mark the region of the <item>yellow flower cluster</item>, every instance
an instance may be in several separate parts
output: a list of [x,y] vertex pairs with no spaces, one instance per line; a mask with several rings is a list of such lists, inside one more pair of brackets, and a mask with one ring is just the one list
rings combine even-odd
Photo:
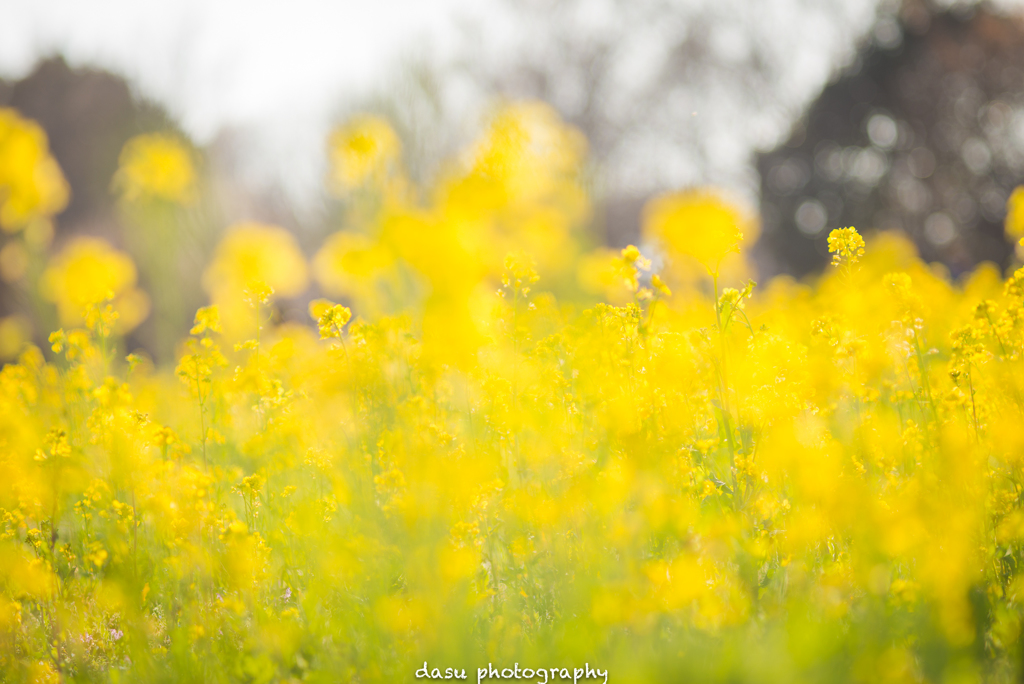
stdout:
[[213,302],[222,307],[224,324],[232,336],[244,334],[251,326],[251,317],[247,312],[247,302],[255,297],[264,303],[274,294],[285,297],[295,296],[304,291],[308,283],[307,263],[293,235],[282,228],[258,223],[243,223],[231,227],[216,249],[211,262],[204,271],[203,283]]
[[729,253],[739,253],[745,227],[752,225],[751,220],[717,194],[703,190],[678,193],[657,198],[647,206],[647,229],[665,244],[666,249],[695,259],[703,268],[712,273],[718,273],[721,262]]
[[34,220],[46,218],[61,211],[67,204],[69,197],[69,188],[57,163],[49,153],[46,135],[40,126],[19,116],[15,110],[0,107],[0,230],[10,233],[21,230]]
[[1007,205],[1007,215],[1005,221],[1005,233],[1007,238],[1017,243],[1018,249],[1017,248],[1018,257],[1024,253],[1021,248],[1024,247],[1024,185],[1015,189],[1008,200]]
[[329,155],[332,168],[330,183],[335,192],[345,193],[371,182],[383,182],[398,164],[401,151],[401,144],[399,138],[387,122],[377,117],[365,116],[356,118],[333,133],[329,143]]
[[864,241],[854,227],[834,229],[828,237],[829,252],[833,254],[832,263],[835,267],[843,263],[850,264],[856,263],[864,254],[865,246]]
[[[538,104],[503,111],[463,163],[422,193],[423,203],[384,192],[375,210],[327,241],[312,268],[320,285],[346,301],[315,300],[305,323],[277,322],[274,299],[306,288],[306,260],[285,230],[243,225],[227,234],[204,279],[214,304],[199,311],[173,371],[114,354],[108,317],[94,308],[132,287],[133,275],[117,254],[78,247],[110,268],[58,257],[49,280],[55,302],[83,306],[82,327],[53,334],[49,358],[31,345],[0,371],[0,666],[3,681],[407,681],[425,660],[469,670],[489,662],[578,667],[586,661],[630,681],[871,682],[1019,681],[1024,645],[1024,268],[1007,278],[987,264],[959,282],[920,260],[905,238],[883,233],[865,243],[853,227],[835,231],[829,245],[843,263],[813,281],[729,282],[721,263],[742,247],[749,221],[716,193],[694,192],[658,199],[648,212],[648,234],[661,240],[658,255],[632,246],[603,256],[623,301],[597,302],[576,279],[586,258],[576,231],[587,212],[579,177],[579,136]],[[689,259],[705,270],[696,285],[674,267]]]
[[95,238],[80,237],[72,240],[52,260],[42,276],[40,286],[43,296],[56,304],[60,321],[63,326],[81,325],[93,308],[110,301],[118,313],[119,332],[129,332],[148,315],[149,301],[145,293],[136,288],[136,267],[128,255],[113,248],[105,241]]
[[157,200],[179,204],[188,204],[195,200],[197,192],[197,178],[192,154],[180,139],[167,134],[156,133],[139,135],[129,140],[121,152],[118,171],[114,179],[114,185],[125,201]]

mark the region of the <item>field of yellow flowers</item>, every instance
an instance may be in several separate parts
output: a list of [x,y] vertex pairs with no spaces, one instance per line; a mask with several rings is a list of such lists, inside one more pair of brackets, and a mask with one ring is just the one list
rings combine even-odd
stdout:
[[[590,218],[585,140],[543,105],[526,103],[498,109],[476,143],[448,165],[430,187],[417,187],[403,173],[399,138],[380,118],[358,118],[332,135],[330,189],[345,203],[345,223],[308,260],[291,233],[272,225],[242,224],[227,229],[202,277],[208,299],[184,340],[168,340],[173,365],[125,349],[124,336],[148,316],[171,317],[158,292],[143,292],[132,257],[102,239],[79,237],[51,246],[52,219],[69,194],[40,128],[9,110],[0,110],[0,267],[60,321],[42,349],[30,343],[23,318],[0,321],[0,347],[18,355],[0,373],[0,682],[410,682],[463,674],[467,680],[666,682],[1017,682],[1024,668],[1024,268],[1007,277],[989,264],[955,283],[941,266],[924,264],[904,237],[837,228],[828,240],[834,264],[812,282],[780,278],[755,286],[746,253],[757,237],[757,221],[719,192],[696,189],[657,198],[644,210],[644,250],[593,248],[584,230]],[[199,193],[193,153],[173,137],[149,134],[129,143],[112,186],[146,231],[175,231],[174,213]],[[282,321],[277,304],[311,289],[333,298],[313,300],[305,322]],[[1009,202],[1008,238],[1024,237],[1024,190]]]

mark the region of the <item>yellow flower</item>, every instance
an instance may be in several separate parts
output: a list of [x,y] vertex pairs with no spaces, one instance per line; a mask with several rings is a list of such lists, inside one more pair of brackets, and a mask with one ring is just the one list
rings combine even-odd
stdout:
[[340,338],[344,327],[351,318],[351,310],[347,307],[333,303],[325,299],[318,299],[311,302],[309,306],[310,315],[317,321],[321,339]]
[[639,280],[640,270],[649,270],[651,262],[642,256],[635,246],[631,245],[618,252],[604,248],[581,256],[577,264],[577,279],[585,291],[603,295],[610,303],[624,303],[632,299],[641,290]]
[[672,293],[671,291],[658,274],[653,274],[651,280],[652,287],[666,297],[671,297]]
[[255,223],[243,223],[231,227],[216,249],[212,262],[203,273],[203,285],[217,302],[235,298],[242,299],[249,290],[270,288],[273,292],[286,297],[295,296],[306,288],[308,281],[306,261],[291,233],[279,227]]
[[372,181],[381,182],[397,163],[401,153],[401,144],[399,138],[387,121],[375,116],[360,116],[334,131],[329,138],[329,156],[331,168],[330,182],[336,192],[344,193]]
[[24,228],[32,221],[54,215],[66,206],[69,196],[69,188],[57,163],[49,154],[46,134],[40,126],[34,122],[24,119],[13,109],[0,108],[0,229],[6,232],[15,232]]
[[109,300],[113,300],[114,310],[118,312],[117,329],[123,333],[136,327],[148,315],[149,301],[145,294],[135,288],[136,278],[135,265],[126,253],[118,251],[101,239],[82,237],[74,239],[52,260],[42,276],[41,289],[43,296],[56,304],[61,322],[64,326],[78,325],[84,322],[87,310]]
[[864,254],[865,242],[854,227],[833,229],[828,238],[828,244],[829,252],[833,254],[832,264],[837,266],[844,262],[851,264],[856,263]]
[[744,237],[744,229],[752,229],[752,220],[736,206],[727,201],[715,191],[707,189],[697,189],[661,196],[651,201],[644,210],[644,231],[647,236],[660,240],[670,254],[691,256],[711,274],[717,274],[723,258],[730,253],[738,253]]
[[536,272],[532,258],[528,255],[520,253],[506,255],[504,267],[504,273],[502,277],[502,286],[509,289],[514,296],[526,297],[529,293],[532,285],[538,281],[539,277]]
[[181,204],[194,202],[196,195],[196,174],[191,153],[182,141],[171,135],[158,133],[137,136],[129,140],[121,151],[118,170],[114,178],[114,184],[125,200],[131,202],[146,199],[156,199]]
[[252,328],[254,308],[257,315],[257,329],[264,324],[263,316],[270,315],[264,306],[274,297],[291,297],[301,294],[309,284],[307,262],[292,234],[283,228],[256,223],[242,223],[230,228],[217,247],[212,260],[203,273],[202,284],[217,307],[224,336],[231,341],[247,334]]
[[190,331],[190,335],[200,335],[207,331],[214,332],[220,332],[221,328],[219,310],[216,305],[200,308],[196,313],[193,326]]
[[0,360],[5,360],[13,358],[31,338],[31,320],[19,314],[5,317],[0,317]]
[[1005,220],[1005,233],[1007,238],[1014,242],[1024,239],[1024,185],[1017,187],[1010,196],[1007,202],[1007,214]]
[[489,181],[495,185],[496,195],[494,199],[501,201],[532,202],[547,195],[566,193],[565,199],[572,200],[572,181],[586,152],[586,141],[578,131],[562,122],[557,114],[549,105],[539,102],[526,102],[505,106],[491,119],[487,130],[478,144],[473,159],[472,177]]
[[317,283],[329,293],[340,295],[353,295],[365,289],[373,290],[373,282],[392,265],[394,258],[385,247],[360,233],[341,230],[329,238],[313,259],[313,270]]

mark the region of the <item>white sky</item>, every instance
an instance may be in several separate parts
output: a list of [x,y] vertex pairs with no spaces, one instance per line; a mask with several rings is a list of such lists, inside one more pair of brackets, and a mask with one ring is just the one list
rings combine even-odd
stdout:
[[367,87],[409,47],[427,42],[435,46],[452,45],[457,39],[453,15],[479,4],[469,0],[335,0],[291,0],[287,3],[256,0],[175,0],[171,3],[133,0],[0,0],[0,74],[8,78],[24,76],[38,57],[60,51],[73,65],[94,64],[127,75],[145,94],[164,103],[199,140],[208,140],[221,126],[271,118],[285,110],[321,109],[343,90]]
[[332,113],[345,93],[362,93],[386,76],[404,54],[425,50],[443,60],[460,42],[455,15],[474,16],[480,0],[292,0],[288,2],[257,0],[0,0],[0,77],[11,79],[25,76],[39,58],[60,52],[73,66],[96,65],[126,76],[141,94],[164,105],[199,143],[209,142],[222,128],[230,126],[250,133],[247,141],[258,148],[245,151],[259,168],[249,170],[254,178],[276,178],[302,196],[317,188],[324,140]]

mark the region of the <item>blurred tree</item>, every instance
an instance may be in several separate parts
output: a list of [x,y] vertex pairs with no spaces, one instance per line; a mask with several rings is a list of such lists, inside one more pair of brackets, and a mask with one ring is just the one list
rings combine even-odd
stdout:
[[[751,150],[772,146],[828,79],[836,65],[853,60],[860,40],[880,15],[887,16],[892,3],[873,0],[782,1],[752,4],[743,0],[698,1],[658,0],[532,0],[508,3],[502,42],[474,42],[463,67],[484,89],[513,98],[540,98],[553,104],[566,119],[581,129],[590,141],[597,194],[603,198],[606,239],[614,245],[637,240],[639,208],[653,192],[696,184],[717,184],[740,190],[751,199],[756,197],[757,179],[749,163]],[[477,36],[493,36],[495,32],[477,31]]]
[[[99,69],[70,67],[62,57],[54,57],[39,63],[30,75],[16,82],[0,82],[0,106],[12,108],[41,125],[46,132],[51,152],[59,164],[70,186],[70,202],[54,221],[53,251],[58,251],[72,236],[85,235],[101,237],[119,247],[129,247],[139,242],[126,233],[139,227],[124,225],[124,214],[118,210],[112,185],[123,146],[133,136],[146,131],[178,131],[178,127],[163,108],[137,97],[123,78]],[[38,342],[58,323],[47,307],[33,306],[25,284],[0,282],[0,317],[16,313],[29,314],[37,320],[33,330]],[[152,321],[147,321],[127,342],[132,348],[141,344],[152,353],[157,347]],[[152,283],[152,273],[141,272],[142,286],[148,290],[172,285]],[[193,300],[201,296],[198,286],[181,288],[176,282],[175,289],[193,295]]]
[[51,150],[61,167],[71,187],[71,199],[65,211],[59,214],[57,234],[87,230],[116,239],[114,204],[110,189],[110,182],[118,166],[118,156],[124,143],[133,135],[146,131],[172,129],[177,127],[164,109],[136,97],[122,77],[101,70],[86,68],[71,68],[62,57],[53,57],[38,64],[31,74],[19,81],[11,83],[0,82],[0,106],[12,107],[40,124],[47,133]]
[[[164,108],[138,96],[123,77],[100,69],[69,66],[59,55],[40,62],[28,76],[15,82],[0,81],[0,107],[10,107],[40,124],[47,134],[50,150],[63,170],[71,189],[69,205],[56,217],[50,254],[59,252],[72,237],[86,235],[102,238],[131,254],[139,269],[140,287],[149,294],[154,307],[150,316],[125,339],[129,350],[143,349],[162,361],[173,358],[175,342],[188,332],[194,310],[208,300],[200,284],[200,275],[224,226],[241,221],[261,221],[296,228],[298,221],[280,188],[247,182],[241,150],[250,143],[239,130],[224,129],[205,150],[198,150]],[[125,197],[124,178],[115,183],[126,142],[149,132],[176,140],[191,151],[197,174],[195,196],[178,208],[168,201],[144,201]],[[0,320],[15,313],[32,318],[36,343],[43,344],[47,332],[58,325],[52,306],[32,302],[26,283],[0,282]],[[304,302],[284,301],[280,313],[285,319],[307,318]],[[305,246],[311,250],[319,240]]]
[[946,263],[956,275],[985,260],[1006,266],[1013,250],[1002,235],[1006,201],[1014,186],[1024,181],[1024,24],[984,6],[964,6],[943,10],[912,0],[891,20],[880,22],[860,58],[823,91],[794,129],[786,143],[758,158],[765,229],[760,250],[768,275],[780,272],[802,275],[827,263],[827,229],[852,224],[863,230],[896,228],[912,235],[925,259]]

